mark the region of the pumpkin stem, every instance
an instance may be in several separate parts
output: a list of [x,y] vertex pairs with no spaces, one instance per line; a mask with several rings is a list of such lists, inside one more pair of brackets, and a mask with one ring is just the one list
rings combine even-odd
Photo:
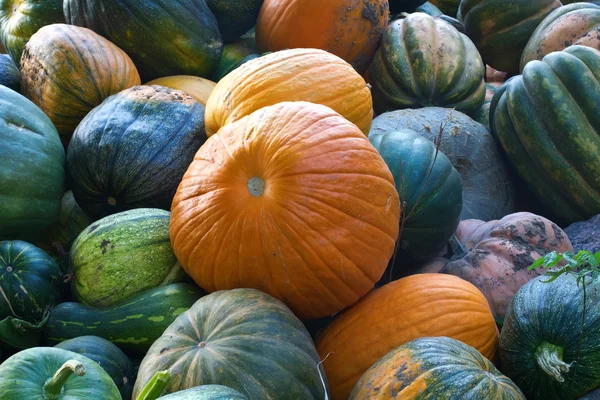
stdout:
[[54,375],[53,377],[48,379],[44,385],[43,390],[45,394],[45,398],[51,400],[57,399],[62,395],[66,381],[70,378],[73,373],[78,376],[83,376],[86,372],[84,365],[80,361],[74,360],[69,360],[62,365]]
[[171,378],[170,371],[165,369],[164,371],[160,371],[154,374],[150,380],[144,387],[138,396],[136,400],[155,400],[159,398],[162,394],[165,389]]
[[452,259],[456,259],[464,257],[468,252],[467,248],[459,241],[455,234],[453,234],[449,240],[449,244],[452,251],[453,256]]
[[569,364],[567,364],[562,360],[563,356],[563,348],[544,342],[536,349],[535,357],[538,366],[547,374],[559,382],[564,382],[563,373],[568,373],[570,368]]

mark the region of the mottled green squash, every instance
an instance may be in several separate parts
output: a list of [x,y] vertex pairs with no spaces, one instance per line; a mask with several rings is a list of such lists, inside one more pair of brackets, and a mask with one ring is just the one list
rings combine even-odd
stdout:
[[253,37],[240,40],[240,41],[225,45],[223,51],[219,65],[212,77],[215,82],[217,82],[230,72],[239,66],[244,60],[248,61],[247,57],[255,55],[255,59],[258,55],[258,50],[256,46],[255,40]]
[[237,40],[251,28],[255,25],[262,5],[264,0],[205,0],[208,6],[216,18],[222,38],[225,43],[230,43]]
[[161,396],[171,379],[171,375],[169,370],[156,372],[154,375],[138,395],[136,400],[154,400],[158,399],[179,400],[248,400],[248,398],[237,391],[228,387],[220,385],[204,385]]
[[20,73],[18,68],[12,60],[9,55],[5,54],[0,54],[0,85],[3,85],[17,92],[20,92]]
[[472,118],[483,125],[491,132],[489,117],[491,102],[495,93],[502,84],[497,82],[487,83],[486,84],[486,94],[485,99],[483,104],[478,111],[473,114]]
[[397,14],[403,12],[412,12],[418,7],[423,5],[427,0],[389,0],[390,13]]

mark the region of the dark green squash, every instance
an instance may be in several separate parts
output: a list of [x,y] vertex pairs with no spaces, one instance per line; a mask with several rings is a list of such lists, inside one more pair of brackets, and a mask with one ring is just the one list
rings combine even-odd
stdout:
[[459,7],[461,0],[430,0],[435,5],[446,15],[450,17],[457,17]]
[[244,61],[249,61],[248,57],[257,58],[258,56],[258,50],[256,46],[255,39],[251,37],[224,46],[223,51],[219,65],[212,77],[215,82],[217,82],[230,72],[240,66]]
[[516,171],[530,187],[539,200],[552,214],[556,222],[566,224],[588,219],[600,212],[600,114],[597,107],[600,100],[600,51],[582,46],[572,46],[563,51],[551,53],[541,61],[531,61],[525,68],[522,75],[510,79],[495,93],[490,110],[490,123],[492,130]]
[[6,51],[17,65],[20,63],[21,55],[26,44],[30,37],[38,31],[41,27],[56,23],[63,23],[65,19],[63,13],[63,0],[0,0],[0,39],[4,45]]
[[397,14],[403,12],[412,12],[418,7],[423,5],[427,0],[389,0],[390,13]]
[[95,362],[86,357],[67,350],[52,348],[44,348],[38,347],[25,350],[14,355],[0,365],[0,397],[4,400],[93,400],[122,400],[121,396],[116,386],[109,375]]
[[99,364],[102,368],[112,379],[124,399],[131,399],[131,396],[135,379],[134,366],[127,356],[115,345],[105,339],[95,336],[81,336],[58,344],[54,347],[62,349],[68,350],[86,357]]
[[216,18],[222,38],[225,43],[230,43],[237,40],[250,29],[255,25],[262,5],[264,0],[205,0],[208,6]]
[[465,115],[455,110],[433,107],[414,110],[400,110],[383,114],[374,119],[369,137],[402,129],[410,129],[414,130],[433,142],[438,138],[442,126],[444,126],[440,149],[448,158],[461,177],[463,186],[463,204],[461,219],[475,219],[486,220],[499,219],[508,214],[514,212],[514,190],[506,167],[499,150],[493,138],[486,128]]
[[110,97],[86,116],[76,129],[67,152],[67,165],[74,196],[80,206],[89,216],[96,218],[135,208],[158,208],[169,210],[178,185],[197,151],[206,139],[204,127],[204,106],[184,92],[160,86],[136,86]]
[[46,115],[30,101],[13,90],[0,85],[0,155],[0,192],[2,196],[0,203],[0,239],[30,239],[35,237],[58,218],[61,198],[64,192],[65,158],[64,150],[56,130]]
[[185,75],[208,77],[217,66],[219,62],[223,44],[216,18],[204,0],[82,0],[64,0],[64,13],[68,24],[90,28],[114,43],[122,49],[132,58],[140,73],[143,82],[166,76]]
[[483,125],[491,132],[489,117],[491,102],[495,93],[502,84],[503,83],[492,82],[490,83],[486,83],[486,94],[485,99],[483,104],[479,110],[473,114],[472,118]]
[[462,182],[459,174],[445,155],[441,152],[436,153],[436,148],[434,144],[415,131],[407,129],[371,136],[370,141],[382,156],[393,175],[397,190],[404,205],[404,214],[399,248],[410,253],[411,257],[418,261],[424,261],[438,254],[446,245],[449,239],[454,233],[459,223],[463,200]]
[[17,92],[20,92],[20,73],[18,68],[12,60],[9,55],[5,54],[0,54],[0,85],[3,85]]
[[326,385],[319,358],[309,334],[301,323],[285,305],[273,297],[254,289],[237,289],[215,292],[201,299],[189,310],[178,317],[152,346],[141,364],[134,390],[135,398],[156,372],[170,370],[171,379],[164,393],[170,393],[206,384],[218,384],[227,386],[247,395],[250,399],[324,399],[326,395]]
[[508,308],[500,339],[500,357],[504,373],[512,378],[530,400],[543,400],[574,399],[600,386],[600,342],[597,337],[600,330],[600,281],[587,279],[585,285],[585,317],[584,313],[584,284],[578,284],[575,275],[564,275],[549,283],[549,276],[541,276],[530,281],[517,292]]
[[367,80],[371,85],[375,112],[380,113],[406,108],[418,108],[432,106],[452,108],[467,114],[475,113],[482,106],[485,96],[484,65],[475,46],[468,37],[460,33],[448,23],[423,13],[414,13],[395,21],[384,32],[381,45],[377,51],[366,74]]

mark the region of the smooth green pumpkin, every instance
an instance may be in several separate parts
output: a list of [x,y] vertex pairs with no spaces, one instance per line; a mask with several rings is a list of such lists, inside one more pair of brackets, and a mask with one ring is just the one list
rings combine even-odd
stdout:
[[246,59],[250,56],[255,56],[254,58],[258,57],[258,50],[256,46],[255,40],[252,36],[251,38],[246,38],[236,42],[225,45],[223,51],[219,65],[212,77],[215,82],[217,82],[230,72],[240,66],[244,60],[249,61]]
[[383,114],[374,119],[369,137],[402,129],[413,129],[432,142],[436,141],[443,126],[440,149],[448,158],[461,177],[463,186],[463,204],[461,219],[476,219],[487,220],[498,219],[514,211],[514,190],[506,166],[494,139],[484,126],[474,121],[466,115],[455,110],[433,107],[414,110],[410,109],[396,111]]
[[64,192],[65,160],[64,150],[56,130],[47,116],[29,100],[12,90],[0,85],[0,159],[0,192],[2,196],[0,203],[0,239],[28,239],[38,236],[40,232],[54,222],[59,215],[61,198]]
[[495,94],[490,109],[490,124],[493,132],[514,168],[532,190],[539,200],[553,215],[556,222],[567,224],[588,219],[600,212],[600,116],[597,106],[600,101],[600,51],[585,46],[572,46],[563,51],[549,54],[541,61],[531,61],[525,68],[522,75],[509,80]]
[[66,20],[63,14],[63,0],[0,0],[0,39],[4,45],[6,51],[17,65],[20,63],[21,56],[24,48],[31,36],[44,26],[56,23],[62,23]]
[[259,13],[264,0],[206,0],[206,3],[216,18],[222,38],[225,43],[230,43],[237,40],[256,24]]
[[438,254],[445,246],[459,224],[463,200],[463,190],[460,176],[447,157],[441,152],[437,152],[433,143],[415,131],[406,129],[372,136],[368,138],[381,155],[392,172],[398,193],[404,205],[404,220],[400,240],[400,249],[408,251],[411,257],[418,261],[424,261]]
[[89,216],[96,218],[135,208],[158,208],[169,210],[178,185],[197,151],[206,139],[204,127],[204,106],[184,92],[157,85],[147,86],[136,86],[110,97],[86,116],[76,129],[67,152],[67,166],[75,198],[80,206]]
[[20,92],[20,73],[18,68],[12,60],[9,55],[5,54],[0,54],[0,85],[3,85],[17,92]]
[[208,77],[219,63],[223,44],[217,20],[204,0],[155,0],[151,2],[143,0],[64,0],[64,12],[67,23],[89,28],[116,44],[132,58],[144,82],[166,76],[185,75]]
[[418,108],[432,106],[452,108],[467,114],[473,113],[481,107],[485,96],[484,65],[475,46],[469,38],[447,23],[423,13],[414,13],[395,21],[384,32],[381,44],[367,72],[367,80],[372,86],[374,110],[379,113],[406,108]]
[[584,316],[584,285],[578,284],[575,275],[564,275],[553,281],[548,283],[549,276],[540,276],[530,281],[517,292],[508,308],[500,339],[500,357],[504,373],[513,379],[530,400],[539,400],[574,399],[600,386],[600,344],[597,335],[600,330],[600,281],[587,279],[585,283],[586,299]]
[[136,400],[155,400],[159,399],[178,400],[247,400],[249,399],[237,391],[228,387],[220,385],[204,385],[180,391],[163,396],[159,396],[165,389],[171,379],[171,375],[169,370],[157,372],[150,380],[137,397]]
[[162,210],[140,208],[108,216],[94,223],[81,232],[72,245],[70,256],[70,264],[75,276],[72,284],[73,292],[78,301],[94,307],[108,307],[119,303],[136,294],[152,288],[183,280],[185,273],[176,259],[171,246],[169,234],[170,212]]
[[134,390],[135,398],[156,372],[170,370],[171,380],[167,385],[165,393],[170,393],[206,384],[218,384],[227,386],[247,395],[250,399],[323,399],[326,395],[326,382],[320,366],[320,360],[309,334],[302,324],[284,304],[269,295],[254,289],[236,289],[227,291],[218,291],[202,298],[189,310],[178,317],[152,346],[141,364]]
[[111,378],[95,361],[70,351],[61,349],[36,347],[22,351],[12,356],[0,365],[0,395],[3,400],[107,400],[122,400],[120,393]]

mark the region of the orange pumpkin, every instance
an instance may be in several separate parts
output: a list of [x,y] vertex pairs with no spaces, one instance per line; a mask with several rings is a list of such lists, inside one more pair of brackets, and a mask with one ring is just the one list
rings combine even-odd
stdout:
[[367,293],[381,277],[393,253],[399,229],[400,205],[392,175],[384,161],[360,130],[341,116],[325,106],[302,102],[283,102],[263,109],[224,127],[201,147],[183,178],[172,203],[171,226],[171,242],[178,260],[199,286],[208,291],[238,288],[256,288],[282,300],[301,318],[316,318],[331,315],[354,303]]
[[340,57],[348,62],[360,73],[364,72],[370,63],[380,43],[382,34],[387,27],[389,16],[388,0],[265,0],[261,9],[256,26],[256,39],[258,47],[262,52],[283,50],[289,48],[316,48],[325,50]]
[[204,78],[194,76],[182,75],[178,75],[176,76],[165,77],[156,79],[145,84],[146,85],[158,85],[174,89],[183,91],[205,106],[210,95],[216,85],[216,83]]
[[317,338],[316,344],[320,357],[325,360],[323,364],[330,387],[333,400],[346,400],[364,372],[382,357],[395,348],[418,338],[444,336],[458,340],[475,348],[488,359],[495,360],[498,342],[498,331],[487,300],[477,288],[468,282],[453,276],[441,274],[421,274],[407,277],[388,284],[374,291],[362,299],[356,304],[339,315]]
[[227,124],[240,119],[261,108],[287,101],[305,101],[328,106],[359,127],[364,134],[368,136],[373,116],[371,92],[363,78],[344,61],[338,57],[319,49],[294,49],[274,53],[249,61],[230,73],[218,82],[207,103],[205,114],[206,133],[209,137]]

